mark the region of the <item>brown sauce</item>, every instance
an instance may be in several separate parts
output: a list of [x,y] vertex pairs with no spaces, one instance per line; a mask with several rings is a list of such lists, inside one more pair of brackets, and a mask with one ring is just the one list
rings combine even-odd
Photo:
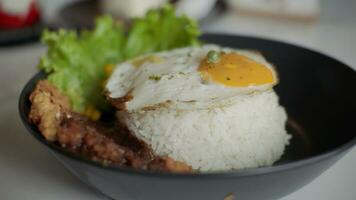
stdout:
[[29,116],[30,121],[38,127],[44,137],[48,140],[58,145],[76,155],[105,165],[122,166],[131,167],[137,169],[159,171],[179,172],[184,173],[191,172],[191,167],[184,163],[172,159],[168,157],[163,157],[155,155],[150,147],[144,142],[132,135],[128,129],[119,125],[118,120],[114,117],[108,122],[93,121],[81,114],[72,112],[65,102],[67,101],[63,94],[59,99],[60,94],[56,88],[46,81],[39,81],[29,100],[32,102],[31,109]]

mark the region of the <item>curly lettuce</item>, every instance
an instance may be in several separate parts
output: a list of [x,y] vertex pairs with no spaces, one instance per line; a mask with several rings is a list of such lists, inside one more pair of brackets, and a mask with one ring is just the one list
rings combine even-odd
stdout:
[[180,47],[197,45],[199,44],[198,37],[200,35],[200,31],[198,27],[197,22],[185,16],[177,17],[174,9],[170,6],[166,6],[159,10],[152,10],[148,12],[144,18],[137,18],[133,19],[133,24],[129,30],[128,33],[125,45],[124,55],[126,59],[135,57],[141,54],[166,50]]
[[89,31],[88,30],[78,33],[72,30],[44,31],[42,37],[42,42],[46,44],[48,48],[47,53],[40,58],[39,68],[48,74],[48,80],[53,84],[70,99],[73,111],[85,114],[88,110],[92,113],[95,110],[104,111],[108,108],[108,104],[105,100],[103,93],[103,86],[107,77],[105,66],[112,66],[123,61],[143,54],[187,46],[199,45],[198,37],[200,33],[197,23],[185,16],[177,16],[173,7],[169,5],[158,9],[149,11],[143,18],[134,18],[131,26],[126,32],[123,25],[114,21],[110,16],[104,16],[100,17],[96,20],[94,29]]

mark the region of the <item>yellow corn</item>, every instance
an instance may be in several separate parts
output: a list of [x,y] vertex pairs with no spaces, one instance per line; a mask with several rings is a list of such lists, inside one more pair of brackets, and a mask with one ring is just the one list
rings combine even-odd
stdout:
[[113,64],[108,64],[104,66],[104,73],[106,76],[110,76],[113,70],[114,66]]
[[96,109],[92,106],[88,106],[85,110],[84,115],[88,117],[90,119],[94,121],[98,120],[100,118],[101,114],[101,112]]
[[101,112],[97,110],[94,110],[91,116],[91,119],[94,121],[98,120],[100,118],[101,114]]

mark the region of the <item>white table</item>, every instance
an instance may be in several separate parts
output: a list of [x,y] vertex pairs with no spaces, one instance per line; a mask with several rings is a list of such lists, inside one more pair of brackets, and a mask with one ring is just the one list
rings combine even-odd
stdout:
[[[105,198],[92,191],[73,176],[36,141],[27,133],[20,122],[17,112],[17,100],[20,89],[31,76],[35,73],[39,55],[44,52],[44,48],[38,44],[32,44],[10,48],[0,48],[0,83],[1,87],[0,100],[0,199],[9,200],[26,199],[43,200],[101,200]],[[230,12],[212,21],[209,25],[205,24],[203,30],[210,32],[220,32],[261,36],[283,40],[320,50],[345,62],[356,69],[356,28],[354,20],[356,15],[351,12],[356,7],[356,3],[349,2],[348,4],[338,1],[334,3],[327,1],[327,7],[323,7],[323,11],[329,10],[331,12],[323,13],[320,22],[316,24],[307,24],[240,16]],[[284,200],[351,200],[356,199],[356,147],[343,158],[314,181],[300,190],[282,199]]]

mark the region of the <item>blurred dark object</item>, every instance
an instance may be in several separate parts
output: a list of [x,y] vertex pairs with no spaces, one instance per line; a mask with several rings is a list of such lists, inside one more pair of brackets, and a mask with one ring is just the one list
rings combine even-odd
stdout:
[[13,29],[0,29],[0,47],[3,46],[10,46],[22,44],[30,42],[34,42],[39,40],[41,33],[44,28],[44,25],[40,22],[39,22],[35,24],[34,25],[21,28]]
[[[99,0],[89,0],[83,1],[76,2],[64,7],[59,13],[59,17],[61,22],[61,26],[67,28],[79,29],[88,28],[92,28],[94,24],[93,23],[95,19],[98,15],[104,14],[100,9],[100,4]],[[199,22],[204,23],[211,19],[214,19],[218,15],[219,15],[226,10],[226,5],[222,0],[218,0],[211,12],[204,18]],[[117,18],[118,20],[127,21],[125,18]],[[174,0],[170,3],[177,3],[177,0]]]
[[60,11],[59,16],[61,22],[61,26],[68,28],[82,29],[83,28],[92,28],[94,24],[93,25],[95,17],[101,14],[99,6],[99,1],[97,0],[89,0],[87,1],[82,1],[73,3],[66,6]]

